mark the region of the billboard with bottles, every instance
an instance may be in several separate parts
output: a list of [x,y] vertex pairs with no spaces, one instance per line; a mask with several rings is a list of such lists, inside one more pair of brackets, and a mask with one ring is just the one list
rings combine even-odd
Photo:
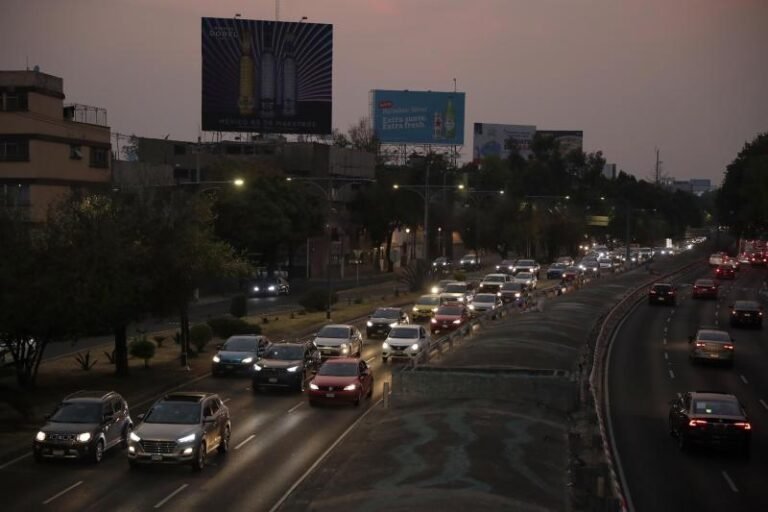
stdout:
[[375,133],[381,143],[398,144],[464,145],[464,135],[465,94],[460,92],[405,91],[382,90],[372,90],[371,94],[371,116]]
[[332,94],[332,25],[295,22],[282,22],[225,18],[202,18],[202,129],[216,131],[245,131],[267,133],[331,134]]

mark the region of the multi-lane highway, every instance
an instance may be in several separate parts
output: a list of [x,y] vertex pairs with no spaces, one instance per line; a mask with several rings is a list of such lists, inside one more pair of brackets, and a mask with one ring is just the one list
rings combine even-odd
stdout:
[[[766,268],[743,266],[735,281],[722,281],[719,300],[691,300],[691,284],[696,277],[712,275],[710,269],[701,269],[682,278],[678,284],[680,296],[676,307],[652,306],[643,301],[627,316],[615,335],[609,356],[607,379],[610,423],[626,492],[632,511],[749,511],[768,510],[768,496],[765,485],[768,474],[768,395],[768,348],[765,331],[729,327],[729,305],[739,299],[754,299],[766,276]],[[736,455],[704,449],[681,453],[668,430],[668,402],[683,391],[714,390],[735,394],[745,406],[753,426],[751,460],[745,460]],[[736,350],[736,361],[733,368],[690,364],[688,357],[688,338],[700,326],[718,326],[731,332]]]

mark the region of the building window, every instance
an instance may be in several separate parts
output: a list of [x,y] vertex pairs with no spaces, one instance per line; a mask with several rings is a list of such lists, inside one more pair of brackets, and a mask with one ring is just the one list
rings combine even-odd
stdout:
[[108,161],[108,149],[102,148],[92,147],[90,151],[90,167],[109,168]]
[[25,139],[5,137],[6,138],[0,138],[0,161],[4,161],[8,162],[13,161],[29,161],[29,140]]
[[14,92],[8,91],[4,91],[0,93],[0,111],[12,112],[13,111],[27,111],[28,109],[27,93],[24,91],[18,91]]
[[76,145],[72,144],[74,145],[70,145],[70,159],[79,160],[83,159],[82,158],[82,148],[80,145]]
[[5,207],[30,207],[30,187],[26,184],[0,184],[0,206]]

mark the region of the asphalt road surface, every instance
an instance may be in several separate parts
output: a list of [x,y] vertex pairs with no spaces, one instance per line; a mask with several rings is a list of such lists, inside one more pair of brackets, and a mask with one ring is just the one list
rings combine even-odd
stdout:
[[[744,265],[734,281],[722,281],[719,300],[691,300],[691,285],[696,277],[709,276],[711,271],[686,276],[680,281],[677,307],[649,305],[644,300],[630,314],[619,328],[611,350],[607,375],[609,412],[615,444],[628,491],[629,501],[634,511],[768,511],[766,484],[768,480],[768,380],[768,350],[766,331],[729,327],[729,305],[739,299],[756,299],[758,290],[766,276],[766,267],[754,268]],[[709,449],[697,449],[691,452],[680,452],[674,439],[669,434],[667,421],[670,402],[679,392],[713,390],[735,394],[745,406],[753,426],[751,460]],[[690,364],[688,357],[688,338],[700,326],[718,326],[730,332],[735,341],[735,364],[733,368]]]

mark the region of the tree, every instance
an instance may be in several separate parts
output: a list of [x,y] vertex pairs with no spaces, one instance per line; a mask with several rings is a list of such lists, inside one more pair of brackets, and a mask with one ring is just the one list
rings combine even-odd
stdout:
[[728,224],[733,228],[737,236],[758,236],[768,231],[768,205],[764,199],[768,196],[768,132],[757,135],[751,142],[747,142],[734,160],[727,167],[723,184],[717,198],[718,220],[720,224]]

